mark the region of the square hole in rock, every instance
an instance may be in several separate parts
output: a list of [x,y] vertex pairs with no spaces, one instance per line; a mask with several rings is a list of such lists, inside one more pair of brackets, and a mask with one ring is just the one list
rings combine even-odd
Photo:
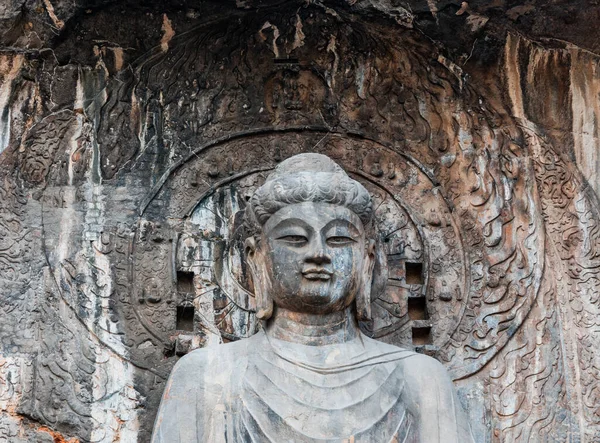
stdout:
[[185,293],[194,293],[194,272],[177,271],[177,288],[178,292]]
[[427,319],[426,301],[425,297],[408,297],[408,312],[410,320],[423,320]]
[[177,308],[176,329],[183,331],[194,331],[194,307],[189,306],[178,306]]
[[431,344],[431,327],[416,327],[412,329],[412,338],[413,344],[418,346],[421,345]]
[[423,268],[422,263],[414,262],[405,262],[405,278],[407,284],[423,284]]

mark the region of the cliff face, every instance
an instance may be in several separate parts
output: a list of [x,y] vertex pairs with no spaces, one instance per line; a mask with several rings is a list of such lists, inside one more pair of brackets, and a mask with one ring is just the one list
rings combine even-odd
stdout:
[[428,1],[203,1],[7,0],[0,7],[0,440],[14,442],[148,442],[165,379],[176,360],[191,349],[246,338],[258,328],[243,258],[241,215],[246,199],[278,162],[301,151],[325,152],[367,187],[376,200],[380,250],[389,267],[387,289],[373,296],[374,321],[361,326],[373,337],[435,356],[452,373],[478,442],[594,442],[600,440],[599,369],[600,165],[598,154],[600,72],[598,6],[590,2]]

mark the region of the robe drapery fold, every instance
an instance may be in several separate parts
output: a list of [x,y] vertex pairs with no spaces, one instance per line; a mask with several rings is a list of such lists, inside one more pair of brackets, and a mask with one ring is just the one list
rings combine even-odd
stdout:
[[473,441],[464,412],[454,392],[453,386],[443,366],[431,358],[373,340],[363,335],[343,344],[319,346],[307,346],[269,338],[263,331],[250,338],[234,343],[194,351],[181,359],[171,373],[156,420],[152,443],[322,442],[407,443],[468,443]]

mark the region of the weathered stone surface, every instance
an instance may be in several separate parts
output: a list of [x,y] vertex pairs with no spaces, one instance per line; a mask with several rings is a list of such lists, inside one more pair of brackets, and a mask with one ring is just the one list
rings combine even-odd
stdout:
[[0,437],[10,441],[148,441],[166,377],[179,357],[192,349],[251,336],[257,323],[240,256],[240,213],[247,199],[281,160],[306,151],[328,154],[374,195],[379,230],[387,233],[388,289],[373,302],[374,322],[365,329],[379,340],[420,350],[440,360],[452,374],[461,400],[470,415],[476,441],[597,441],[600,435],[598,358],[599,180],[597,104],[598,29],[593,4],[556,2],[549,8],[535,2],[468,2],[309,2],[82,2],[78,1],[3,2],[0,71]]
[[467,418],[455,393],[448,373],[436,359],[372,339],[360,331],[359,320],[366,324],[373,319],[372,299],[378,300],[384,291],[388,272],[382,237],[389,238],[389,232],[380,232],[374,222],[374,201],[367,189],[349,176],[326,155],[305,153],[293,156],[280,163],[248,200],[244,213],[244,249],[240,265],[248,267],[257,318],[263,321],[259,332],[234,344],[198,349],[180,360],[169,377],[153,432],[152,443],[180,442],[321,441],[463,443],[474,443]]

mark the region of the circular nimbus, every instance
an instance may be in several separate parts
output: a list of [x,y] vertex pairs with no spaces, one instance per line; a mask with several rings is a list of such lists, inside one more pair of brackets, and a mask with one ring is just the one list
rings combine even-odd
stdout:
[[[364,184],[374,197],[377,240],[379,247],[379,270],[372,296],[373,321],[361,326],[369,335],[400,345],[424,345],[434,351],[446,343],[459,322],[466,304],[465,263],[461,240],[448,205],[428,176],[410,159],[373,142],[343,137],[330,137],[327,143],[319,144],[322,134],[283,133],[240,138],[205,150],[172,172],[143,208],[132,263],[135,282],[132,296],[143,301],[135,305],[138,317],[147,329],[168,344],[177,328],[176,312],[187,307],[194,308],[193,334],[201,335],[204,340],[231,340],[248,336],[255,332],[257,323],[254,313],[254,299],[243,255],[243,212],[248,199],[279,161],[300,152],[319,152],[329,156],[351,175]],[[157,274],[151,269],[168,270],[169,276],[161,275],[162,287],[156,288]],[[163,297],[139,297],[144,291],[162,293]],[[150,266],[146,263],[166,261],[167,266]],[[244,156],[236,156],[235,152],[244,152]]]

